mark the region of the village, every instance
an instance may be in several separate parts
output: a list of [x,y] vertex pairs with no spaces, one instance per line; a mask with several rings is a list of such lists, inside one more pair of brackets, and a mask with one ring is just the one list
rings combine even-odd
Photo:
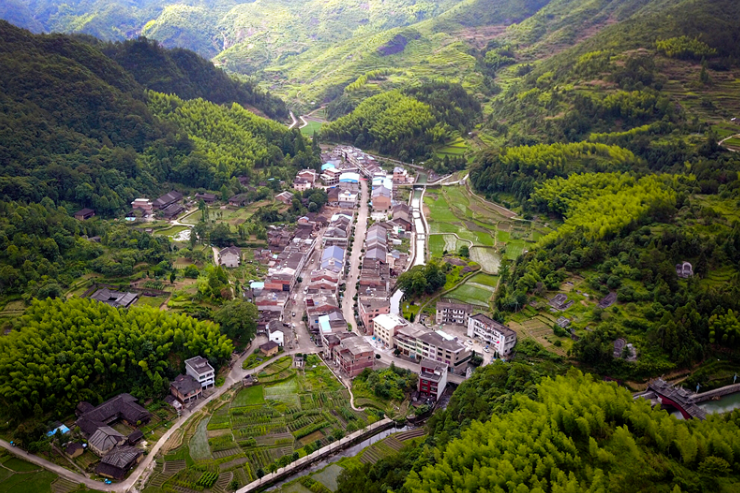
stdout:
[[[271,381],[274,376],[292,375],[291,367],[300,367],[308,355],[318,355],[346,390],[337,391],[336,404],[327,404],[332,413],[346,412],[352,404],[352,380],[367,370],[397,367],[418,375],[408,416],[417,408],[427,412],[478,366],[509,355],[517,340],[516,332],[488,317],[475,305],[444,299],[437,301],[435,317],[406,320],[398,303],[404,294],[395,287],[398,276],[415,265],[424,265],[427,253],[416,226],[423,223],[411,205],[417,176],[403,167],[379,163],[378,159],[350,146],[339,146],[323,151],[321,170],[299,170],[291,186],[276,193],[274,200],[286,206],[293,203],[294,194],[317,189],[325,191],[327,200],[321,208],[297,218],[294,224],[272,225],[266,229],[266,248],[244,249],[233,245],[213,248],[213,264],[229,271],[253,262],[265,269],[263,278],[245,281],[239,295],[258,307],[257,338],[244,354],[237,354],[223,376],[229,384],[216,388],[217,373],[205,357],[199,356],[185,361],[186,371],[170,382],[170,393],[164,400],[165,407],[153,414],[128,393],[122,393],[97,406],[80,401],[74,423],[57,427],[64,433],[76,430],[65,443],[64,454],[76,464],[94,463],[94,474],[124,487],[139,479],[152,460],[137,468],[147,455],[157,452],[180,422],[222,395],[233,394],[238,402],[241,388]],[[151,233],[147,225],[164,219],[175,227],[189,224],[182,219],[199,211],[198,204],[236,211],[247,205],[246,193],[232,196],[220,207],[218,195],[204,192],[188,197],[174,190],[153,201],[142,197],[134,200],[126,220]],[[151,293],[151,289],[121,289],[96,284],[83,295],[116,308],[129,308]],[[233,448],[213,453],[220,457],[246,454],[240,478],[243,482],[253,480],[258,467],[267,467],[268,462],[250,454],[249,447],[238,441]],[[351,429],[340,418],[341,425],[310,433],[318,445],[329,445],[329,430],[340,434]],[[74,216],[81,221],[92,218],[95,212],[86,208]],[[367,413],[359,415],[360,422],[373,423],[378,419]],[[189,227],[177,233],[179,241],[188,240]],[[258,366],[247,366],[247,358],[257,358]],[[154,435],[155,423],[162,424]]]

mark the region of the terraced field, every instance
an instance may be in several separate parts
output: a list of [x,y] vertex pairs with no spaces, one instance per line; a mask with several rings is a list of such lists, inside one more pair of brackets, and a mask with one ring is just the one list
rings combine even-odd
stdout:
[[[317,356],[310,357],[305,369],[295,370],[291,356],[285,356],[266,366],[264,379],[260,374],[260,384],[240,389],[230,400],[213,409],[196,425],[188,427],[181,447],[170,455],[161,471],[155,471],[147,491],[164,491],[181,488],[199,489],[188,485],[198,481],[192,471],[208,472],[219,476],[213,491],[221,491],[222,479],[228,476],[238,479],[241,485],[255,478],[259,470],[266,472],[280,460],[283,465],[293,460],[294,453],[302,456],[334,440],[335,435],[362,428],[377,419],[375,414],[353,411],[349,403],[349,394]],[[262,383],[273,378],[275,383]]]
[[[486,202],[472,193],[464,186],[446,186],[427,190],[424,199],[425,214],[430,227],[429,249],[432,257],[441,257],[445,250],[450,253],[455,252],[463,245],[469,245],[472,259],[481,265],[485,273],[496,274],[503,259],[515,260],[528,246],[550,230],[538,224],[526,221],[517,221],[511,218],[514,214],[500,207]],[[505,251],[503,255],[498,250]]]

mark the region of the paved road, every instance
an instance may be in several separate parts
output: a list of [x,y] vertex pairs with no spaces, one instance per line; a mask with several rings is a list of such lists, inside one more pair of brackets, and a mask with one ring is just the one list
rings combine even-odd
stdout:
[[[149,451],[149,452],[137,467],[124,482],[107,485],[99,481],[95,481],[77,473],[71,471],[40,457],[28,454],[23,450],[12,446],[4,440],[0,440],[0,446],[23,459],[40,466],[76,483],[81,483],[91,489],[97,490],[123,493],[131,490],[147,469],[153,467],[155,457],[164,444],[187,420],[190,416],[212,401],[219,398],[233,386],[249,374],[259,373],[270,361],[250,370],[241,369],[243,361],[262,344],[268,340],[263,336],[258,336],[253,342],[249,350],[238,358],[226,378],[223,386],[215,389],[214,393],[198,402],[190,411],[174,422],[171,427]],[[284,354],[307,353],[317,353],[319,348],[314,347],[313,350],[297,349]]]
[[[306,311],[306,306],[304,289],[310,284],[310,275],[311,271],[319,268],[323,249],[320,247],[325,229],[322,229],[316,237],[316,247],[314,251],[307,261],[300,275],[301,282],[297,283],[291,294],[291,298],[288,307],[285,311],[285,323],[291,324],[295,324],[294,331],[297,337],[296,347],[304,352],[312,352],[313,349],[317,349],[315,344],[311,339],[311,335],[306,322],[303,321],[303,316]],[[293,312],[297,313],[295,317],[291,316]]]
[[367,180],[360,180],[361,189],[360,208],[355,229],[352,253],[350,260],[350,271],[346,281],[346,288],[342,305],[342,309],[345,320],[353,326],[353,330],[358,330],[359,326],[354,315],[354,297],[357,292],[356,285],[359,279],[361,260],[360,262],[361,252],[365,239],[367,229],[368,217],[368,187]]

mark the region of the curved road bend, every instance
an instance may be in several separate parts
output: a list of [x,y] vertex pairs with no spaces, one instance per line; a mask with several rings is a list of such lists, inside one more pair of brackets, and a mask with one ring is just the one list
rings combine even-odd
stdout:
[[[210,402],[219,398],[232,387],[248,375],[257,373],[272,362],[266,362],[259,366],[250,370],[241,369],[243,361],[262,344],[268,340],[263,336],[258,336],[253,342],[251,348],[235,362],[233,367],[227,376],[224,385],[215,389],[214,393],[201,401],[186,415],[174,422],[172,426],[149,451],[142,461],[124,482],[107,485],[100,481],[93,480],[82,475],[71,471],[38,456],[29,454],[25,451],[16,447],[12,447],[8,442],[0,439],[0,446],[26,461],[33,463],[55,473],[64,478],[77,483],[81,483],[90,489],[104,491],[124,493],[130,491],[148,468],[153,465],[156,455],[167,440],[194,414]],[[298,348],[283,354],[290,355],[300,353],[318,352],[318,347],[311,350]]]

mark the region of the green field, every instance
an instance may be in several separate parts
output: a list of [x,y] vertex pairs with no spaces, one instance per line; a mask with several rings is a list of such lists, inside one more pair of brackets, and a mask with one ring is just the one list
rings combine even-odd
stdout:
[[314,133],[318,133],[323,125],[322,122],[307,120],[307,125],[300,128],[301,133],[305,136],[309,137],[313,137]]
[[0,468],[0,491],[4,493],[54,493],[62,491],[93,492],[79,484],[63,479],[51,472],[44,470],[40,467],[15,457],[3,449],[0,453],[0,460],[3,464]]
[[174,226],[169,228],[161,230],[155,231],[155,234],[165,236],[174,236],[181,232],[186,230],[190,228],[183,226]]
[[479,285],[471,284],[469,281],[445,296],[449,298],[487,308],[489,307],[489,301],[493,294],[493,288],[488,288],[484,285]]
[[239,391],[233,401],[233,405],[236,407],[259,405],[264,404],[264,395],[263,386],[255,386],[243,389]]
[[[523,253],[526,243],[535,241],[535,233],[532,223],[513,220],[503,215],[501,210],[487,203],[461,186],[446,186],[433,189],[428,189],[424,196],[425,214],[430,227],[429,248],[432,257],[441,257],[445,249],[450,253],[456,252],[464,243],[471,247],[471,259],[480,264],[485,272],[494,274],[498,272],[502,259],[497,249],[506,245],[505,259],[514,260]],[[538,232],[536,237],[541,237],[542,232]],[[474,248],[478,246],[492,248]],[[453,232],[458,238],[451,235]]]
[[[294,453],[304,457],[318,446],[326,445],[335,439],[334,435],[342,435],[364,427],[378,419],[375,414],[352,411],[349,402],[349,394],[318,357],[310,356],[304,369],[294,369],[291,356],[283,356],[266,367],[268,376],[288,376],[269,384],[263,384],[260,376],[260,384],[240,389],[219,402],[220,407],[210,409],[202,421],[192,428],[192,437],[178,450],[168,456],[166,460],[178,460],[180,451],[188,450],[193,463],[170,478],[159,478],[155,484],[150,483],[146,492],[168,491],[184,484],[198,482],[193,471],[214,471],[220,474],[226,469],[244,481],[254,479],[259,468],[266,472],[282,458],[285,464],[291,461]],[[331,474],[325,478],[331,484]]]

